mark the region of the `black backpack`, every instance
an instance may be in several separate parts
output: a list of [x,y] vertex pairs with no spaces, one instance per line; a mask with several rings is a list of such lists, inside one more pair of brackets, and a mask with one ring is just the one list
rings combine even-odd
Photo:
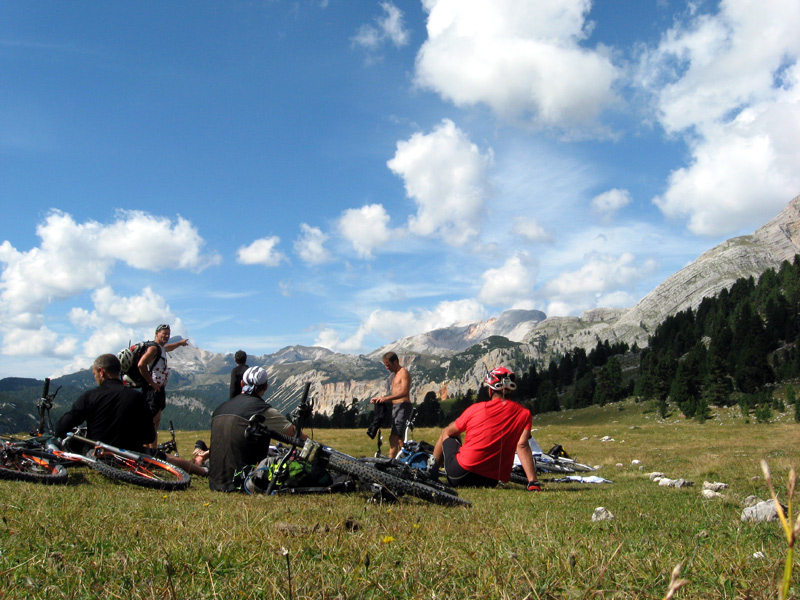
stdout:
[[152,362],[153,366],[161,357],[161,349],[160,345],[153,341],[143,341],[122,349],[118,352],[117,356],[120,361],[121,371],[125,385],[129,387],[142,387],[145,381],[138,367],[139,362],[147,349],[153,346],[157,347],[157,355],[156,360]]

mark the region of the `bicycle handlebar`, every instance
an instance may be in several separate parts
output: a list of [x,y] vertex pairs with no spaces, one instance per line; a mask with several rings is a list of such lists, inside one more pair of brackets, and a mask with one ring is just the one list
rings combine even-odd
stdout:
[[324,456],[330,455],[331,451],[321,444],[309,438],[305,440],[294,436],[290,436],[280,432],[275,431],[263,425],[264,417],[260,414],[255,414],[249,420],[250,424],[245,432],[245,437],[251,439],[265,436],[300,449],[299,458],[311,462],[315,462],[319,455],[321,450]]

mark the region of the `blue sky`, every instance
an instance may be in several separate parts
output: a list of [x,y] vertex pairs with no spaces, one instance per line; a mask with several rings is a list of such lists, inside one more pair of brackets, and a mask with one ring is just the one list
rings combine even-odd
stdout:
[[775,216],[800,190],[800,2],[788,0],[706,2],[550,0],[509,0],[166,2],[0,2],[0,337],[0,376],[40,377],[87,368],[96,355],[151,337],[156,324],[167,321],[196,347],[215,352],[269,353],[289,345],[321,345],[340,352],[365,353],[402,337],[464,321],[484,320],[511,308],[537,308],[551,316],[576,315],[594,307],[630,307],[663,280],[724,239],[750,232]]

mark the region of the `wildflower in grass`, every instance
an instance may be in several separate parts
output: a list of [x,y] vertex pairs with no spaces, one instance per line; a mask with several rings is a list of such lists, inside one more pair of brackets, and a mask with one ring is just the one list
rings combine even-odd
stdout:
[[210,506],[210,502],[207,502],[202,506],[206,507]]
[[420,524],[418,523],[414,523],[413,526],[414,529],[418,529],[420,528]]
[[393,542],[394,542],[394,537],[387,535],[382,539],[382,543],[385,544],[389,544]]
[[168,498],[168,494],[167,496],[166,494],[162,496],[163,499],[167,499]]

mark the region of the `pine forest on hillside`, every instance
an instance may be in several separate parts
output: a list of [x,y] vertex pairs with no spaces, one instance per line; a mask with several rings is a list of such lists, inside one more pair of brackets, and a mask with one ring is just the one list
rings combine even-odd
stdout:
[[[756,282],[752,277],[739,279],[729,290],[724,288],[716,298],[705,298],[696,310],[688,309],[668,318],[658,326],[646,349],[601,343],[587,355],[582,349],[575,349],[540,373],[533,367],[521,378],[517,399],[524,400],[535,413],[605,404],[633,395],[642,400],[655,400],[663,417],[666,413],[668,400],[688,418],[706,419],[710,406],[740,405],[744,415],[763,422],[769,420],[774,409],[782,409],[786,399],[798,409],[791,383],[800,376],[800,257],[796,256],[793,263],[784,262],[778,272],[771,270],[764,272]],[[774,397],[776,384],[786,384],[785,399]],[[632,359],[637,366],[632,377],[624,376]]]

